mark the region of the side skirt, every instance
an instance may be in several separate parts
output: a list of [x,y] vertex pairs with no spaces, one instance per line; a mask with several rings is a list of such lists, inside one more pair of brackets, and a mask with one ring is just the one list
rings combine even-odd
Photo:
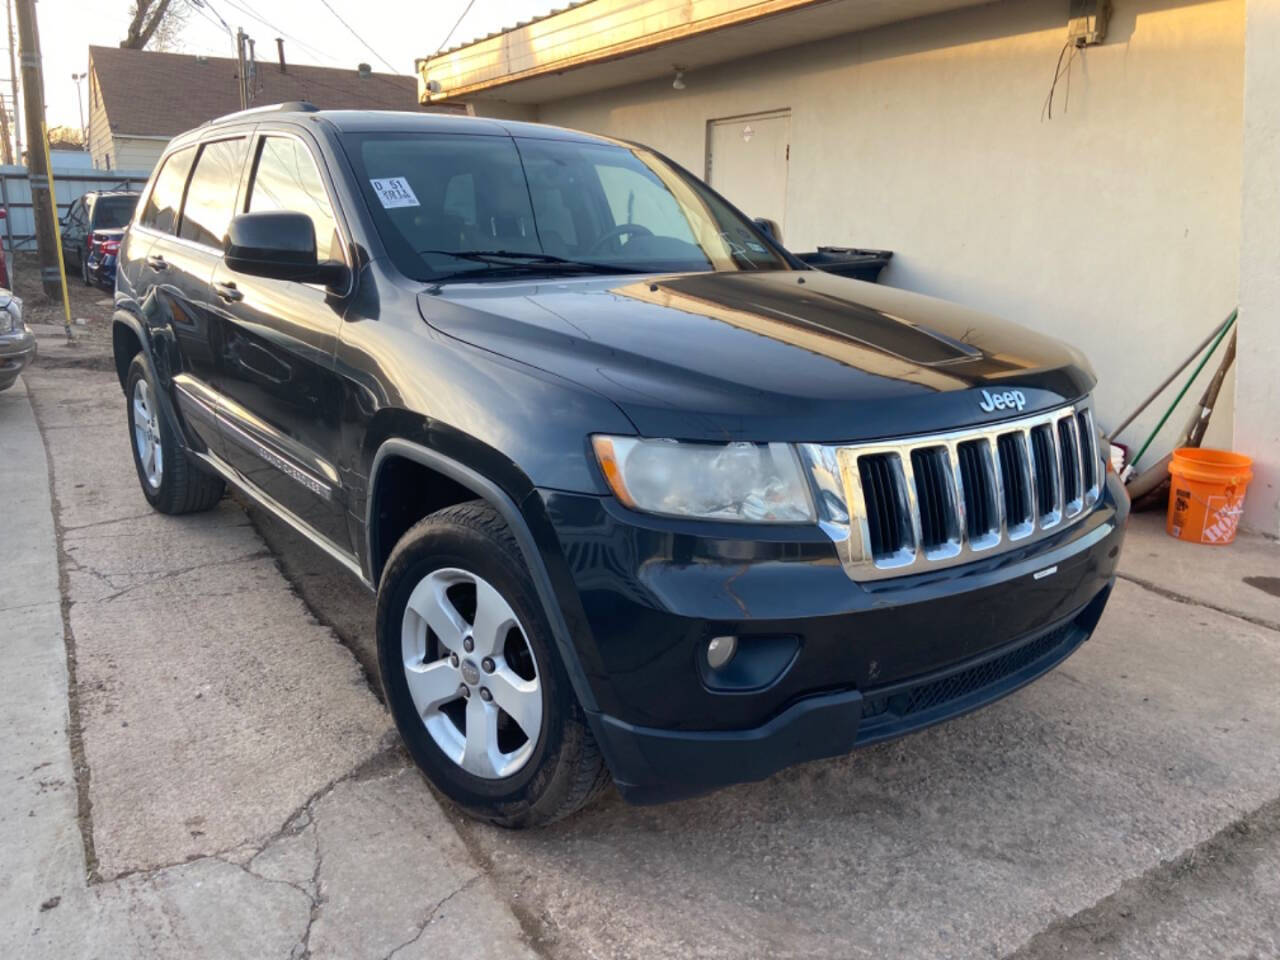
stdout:
[[371,592],[376,592],[374,585],[366,578],[356,557],[317,532],[308,524],[242,475],[233,467],[213,453],[202,453],[187,449],[187,454],[208,469],[219,475],[260,506],[290,526],[314,545],[340,564]]

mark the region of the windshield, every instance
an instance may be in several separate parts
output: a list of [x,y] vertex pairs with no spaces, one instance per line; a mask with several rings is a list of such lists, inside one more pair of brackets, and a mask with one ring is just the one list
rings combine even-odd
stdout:
[[[504,278],[514,269],[551,272],[554,259],[557,274],[580,264],[584,271],[631,273],[790,269],[786,261],[766,244],[757,228],[689,175],[642,148],[583,142],[481,135],[375,133],[347,136],[347,149],[382,238],[400,269],[417,280]],[[469,259],[451,254],[500,253],[505,258]]]
[[128,225],[133,215],[137,200],[137,196],[113,196],[109,197],[100,197],[94,207],[93,222],[93,230],[104,230],[124,228]]

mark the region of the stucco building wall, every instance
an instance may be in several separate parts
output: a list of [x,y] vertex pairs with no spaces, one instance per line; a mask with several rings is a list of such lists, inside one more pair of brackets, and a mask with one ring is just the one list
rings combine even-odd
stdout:
[[[989,4],[813,43],[718,67],[688,70],[683,92],[664,79],[509,111],[513,115],[647,142],[700,174],[704,171],[708,120],[784,108],[792,112],[784,239],[793,250],[828,244],[892,248],[896,256],[882,281],[991,311],[1069,340],[1090,355],[1100,378],[1097,396],[1103,425],[1114,424],[1236,304],[1240,281],[1242,140],[1245,3],[1241,0],[1194,3],[1117,0],[1106,44],[1082,51],[1058,86],[1052,121],[1041,113],[1066,34],[1065,3],[1055,0]],[[1233,381],[1228,381],[1206,443],[1231,446]],[[1172,387],[1121,439],[1140,443],[1175,392]],[[1174,416],[1153,449],[1164,451],[1190,411],[1189,404]],[[751,213],[751,196],[729,198]],[[495,113],[499,107],[476,102],[477,113]]]

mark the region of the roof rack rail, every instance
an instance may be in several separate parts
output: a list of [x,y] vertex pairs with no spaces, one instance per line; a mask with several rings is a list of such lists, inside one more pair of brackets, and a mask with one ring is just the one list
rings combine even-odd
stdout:
[[309,113],[318,112],[319,108],[309,101],[295,100],[254,107],[213,118],[205,122],[202,126],[260,114],[284,112],[298,112]]

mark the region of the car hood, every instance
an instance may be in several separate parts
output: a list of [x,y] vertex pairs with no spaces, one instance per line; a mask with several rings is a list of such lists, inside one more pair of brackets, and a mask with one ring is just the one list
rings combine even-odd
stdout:
[[[1095,381],[1084,357],[1065,344],[1012,323],[930,297],[815,271],[776,271],[452,285],[418,298],[424,320],[444,334],[561,376],[610,398],[628,415],[641,435],[682,439],[834,442],[896,436],[1000,420],[1078,399]],[[1016,390],[1023,400],[1020,408],[989,404],[990,396]]]

